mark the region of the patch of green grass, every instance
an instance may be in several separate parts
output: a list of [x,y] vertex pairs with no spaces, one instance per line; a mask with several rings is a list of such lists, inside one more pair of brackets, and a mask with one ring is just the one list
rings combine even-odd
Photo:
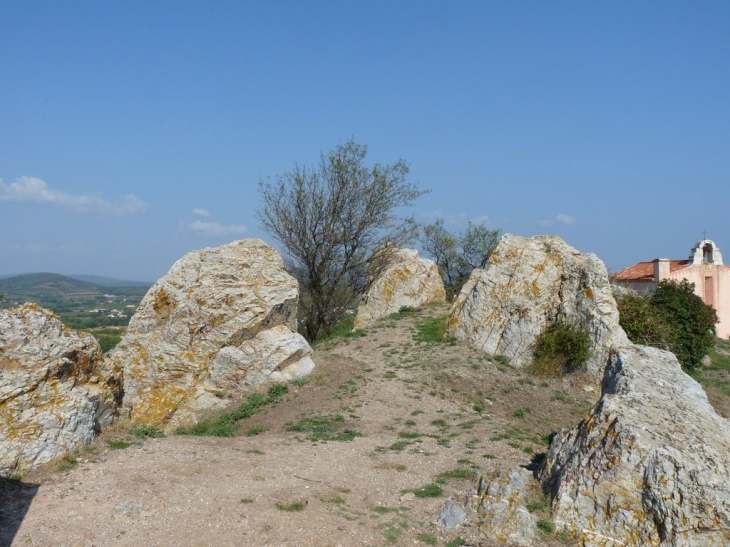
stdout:
[[456,339],[452,337],[446,337],[447,315],[425,318],[416,321],[416,332],[413,336],[413,340],[418,343],[443,343],[449,345],[456,345]]
[[139,443],[134,443],[122,440],[107,440],[106,443],[107,447],[112,450],[118,450],[125,449],[133,445]]
[[309,438],[312,442],[329,441],[334,441],[345,442],[355,440],[353,439],[362,435],[359,432],[348,429],[341,429],[346,420],[342,415],[337,414],[333,416],[320,415],[304,418],[295,423],[289,423],[285,425],[286,431],[311,433]]
[[417,425],[415,421],[411,420],[408,420],[404,422],[404,425],[408,427],[413,427],[416,425]]
[[473,404],[472,408],[475,412],[480,413],[484,411],[485,409],[484,405],[479,403],[474,403],[476,404]]
[[17,474],[13,474],[8,477],[9,480],[15,482],[20,482],[22,478],[22,476],[21,475],[16,473]]
[[244,451],[249,454],[261,455],[265,455],[265,453],[263,451],[254,449],[251,449]]
[[448,423],[443,419],[437,419],[430,422],[433,426],[439,427],[443,428],[448,427]]
[[386,318],[392,320],[396,320],[412,316],[418,313],[420,309],[416,307],[407,306],[403,306],[396,312],[391,314]]
[[494,360],[497,364],[502,365],[507,367],[510,366],[510,358],[507,356],[503,354],[499,354],[495,356],[494,355]]
[[260,393],[251,394],[235,411],[223,413],[217,417],[203,418],[190,428],[181,427],[175,432],[180,435],[208,436],[231,437],[237,432],[240,426],[237,422],[250,417],[260,411],[261,407],[277,402],[279,398],[288,392],[288,386],[284,384],[275,384],[270,386],[266,396]]
[[381,515],[395,512],[399,512],[397,508],[392,508],[384,506],[378,506],[380,505],[376,506],[372,506],[370,509],[374,512]]
[[440,484],[432,483],[425,486],[415,490],[413,492],[417,498],[432,498],[441,496],[443,494],[443,490]]
[[531,442],[537,445],[542,446],[549,443],[547,439],[531,431],[521,427],[513,425],[508,425],[503,432],[490,438],[490,441],[496,442],[497,441],[509,439]]
[[482,455],[483,458],[488,459],[496,459],[496,457],[494,454],[488,453],[486,453]]
[[389,446],[389,449],[395,451],[401,451],[405,449],[408,445],[409,444],[401,441],[399,441]]
[[546,519],[542,519],[537,522],[537,527],[542,531],[547,534],[551,534],[555,531],[555,527],[554,523],[550,520]]
[[422,435],[421,433],[408,431],[402,431],[398,433],[399,437],[409,439],[413,439],[421,437]]
[[420,410],[416,410],[412,412],[411,411],[411,416],[417,416],[424,413],[424,411]]
[[435,481],[440,484],[443,484],[450,480],[459,480],[472,479],[474,475],[474,471],[470,469],[464,468],[457,468],[440,473],[436,476]]
[[551,507],[551,497],[540,490],[533,492],[528,492],[527,498],[525,501],[525,506],[530,513],[541,512],[548,512]]
[[254,503],[255,500],[252,498],[242,498],[241,501],[241,503],[246,504]]
[[142,425],[144,426],[138,426],[131,429],[128,432],[136,437],[140,439],[149,438],[162,438],[166,436],[164,432],[161,429],[151,426]]
[[393,371],[386,371],[384,374],[384,378],[387,379],[392,379],[397,377],[397,374]]
[[76,458],[73,454],[68,454],[62,458],[58,465],[57,470],[60,472],[64,472],[73,469],[78,464],[78,460]]
[[249,436],[255,436],[265,432],[269,430],[268,429],[267,427],[263,425],[256,425],[258,426],[253,426],[249,428],[246,435]]
[[418,534],[417,539],[420,542],[424,543],[428,545],[436,545],[437,543],[437,538],[431,534],[424,532]]
[[447,542],[445,547],[458,547],[467,545],[466,540],[460,537],[458,537],[454,539]]
[[519,408],[513,412],[513,416],[520,419],[523,419],[526,415],[531,413],[531,409],[528,407],[521,407],[523,408]]
[[299,512],[304,510],[307,504],[306,502],[297,501],[287,504],[277,502],[275,505],[277,509],[287,512]]
[[552,396],[550,400],[553,401],[559,401],[565,403],[572,403],[573,399],[566,395],[562,393],[557,393]]

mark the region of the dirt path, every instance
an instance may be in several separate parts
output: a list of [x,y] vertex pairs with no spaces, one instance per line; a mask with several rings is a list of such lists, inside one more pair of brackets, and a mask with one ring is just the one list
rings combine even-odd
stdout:
[[[173,436],[140,441],[128,434],[123,426],[104,434],[92,448],[77,456],[77,464],[70,470],[43,469],[18,482],[4,481],[0,544],[18,546],[262,545],[287,546],[479,545],[476,514],[470,513],[463,525],[448,531],[434,522],[447,496],[463,505],[474,470],[529,464],[535,453],[546,451],[548,433],[581,420],[597,394],[585,391],[582,382],[538,381],[461,344],[419,342],[430,318],[446,313],[443,307],[424,310],[416,315],[382,321],[363,336],[323,343],[316,352],[317,369],[307,382],[293,387],[276,403],[241,423],[239,435],[233,438]],[[320,432],[305,431],[318,423]],[[546,536],[545,545],[558,542]],[[353,440],[320,440],[339,437]]]

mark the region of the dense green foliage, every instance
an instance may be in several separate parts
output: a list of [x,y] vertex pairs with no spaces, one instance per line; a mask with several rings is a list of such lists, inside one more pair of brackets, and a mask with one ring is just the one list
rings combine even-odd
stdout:
[[551,377],[560,376],[577,368],[590,357],[590,335],[588,329],[560,321],[557,321],[549,325],[536,339],[533,350],[533,360],[532,371],[538,375]]
[[424,251],[434,259],[444,280],[448,300],[453,300],[469,277],[475,268],[484,268],[489,258],[499,242],[500,236],[500,230],[489,230],[485,226],[474,224],[470,221],[466,232],[453,235],[444,228],[443,220],[439,219],[433,224],[424,226],[421,232],[420,241]]
[[714,327],[718,320],[716,312],[712,307],[706,304],[694,292],[694,284],[687,281],[662,280],[655,291],[648,297],[637,295],[624,295],[617,298],[620,324],[631,341],[672,351],[685,369],[692,369],[698,366],[703,356],[709,353],[715,342]]
[[406,161],[401,160],[392,165],[368,167],[364,165],[367,148],[350,141],[321,156],[319,166],[312,168],[299,166],[277,178],[275,183],[260,181],[262,206],[257,215],[265,231],[282,244],[287,260],[287,269],[299,280],[300,296],[298,313],[300,330],[311,342],[328,336],[335,324],[388,265],[396,249],[406,244],[416,236],[418,230],[414,220],[396,217],[395,211],[411,204],[423,193],[416,184],[405,181],[409,171]]

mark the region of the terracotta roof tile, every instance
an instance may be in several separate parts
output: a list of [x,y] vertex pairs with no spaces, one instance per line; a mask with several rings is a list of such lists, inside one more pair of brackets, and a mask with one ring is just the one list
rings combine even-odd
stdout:
[[[654,270],[653,261],[639,263],[621,270],[612,275],[616,280],[623,281],[653,281],[654,277]],[[690,262],[687,260],[670,260],[670,273],[688,266]]]

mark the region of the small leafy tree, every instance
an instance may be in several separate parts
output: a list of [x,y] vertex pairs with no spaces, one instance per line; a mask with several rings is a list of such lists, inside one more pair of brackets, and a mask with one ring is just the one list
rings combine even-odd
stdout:
[[301,332],[311,341],[327,336],[336,322],[388,265],[396,249],[417,237],[418,228],[413,219],[399,219],[394,212],[398,208],[410,205],[423,193],[416,184],[405,181],[409,171],[404,159],[386,167],[376,164],[370,169],[364,165],[367,149],[351,140],[322,155],[318,167],[308,168],[297,165],[277,178],[275,182],[259,181],[262,206],[257,215],[264,229],[283,245],[289,271],[300,283],[299,319]]
[[694,284],[686,280],[662,280],[655,291],[649,296],[633,295],[624,295],[617,298],[619,313],[619,322],[632,342],[671,350],[685,369],[692,369],[698,366],[702,358],[714,346],[715,340],[714,328],[718,318],[715,310],[694,293]]
[[673,335],[670,347],[672,351],[686,368],[692,369],[700,364],[702,358],[715,343],[715,337],[714,328],[718,320],[716,312],[713,308],[705,303],[694,291],[695,285],[685,280],[678,282],[671,280],[661,280],[657,289],[651,296],[651,305],[664,313],[670,322]]
[[420,241],[424,251],[434,259],[440,270],[444,281],[448,299],[452,300],[459,292],[464,284],[475,268],[484,268],[489,258],[499,242],[500,236],[500,230],[490,230],[484,226],[475,224],[470,221],[466,232],[453,235],[444,227],[443,220],[439,219],[433,224],[424,226],[420,235]]

